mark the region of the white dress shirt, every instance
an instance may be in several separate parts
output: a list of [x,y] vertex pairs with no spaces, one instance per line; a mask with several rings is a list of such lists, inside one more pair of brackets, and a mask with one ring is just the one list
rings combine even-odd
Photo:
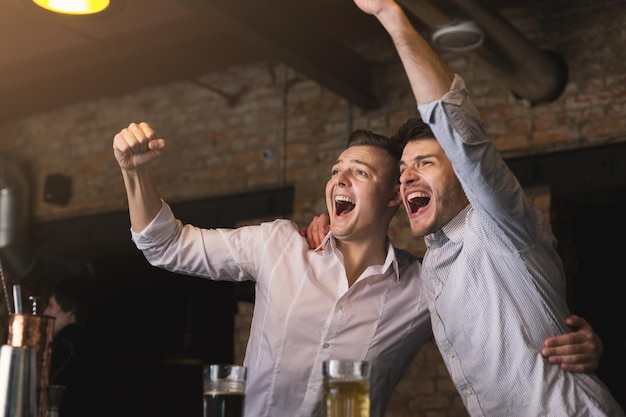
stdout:
[[545,338],[570,331],[564,323],[569,313],[566,303],[566,280],[551,229],[540,211],[532,206],[513,173],[509,170],[492,142],[486,139],[478,113],[469,97],[462,79],[456,75],[451,91],[440,100],[418,106],[423,120],[429,124],[453,165],[471,204],[440,230],[426,237],[427,250],[423,263],[425,282],[432,290],[429,302],[435,339],[458,391],[472,416],[524,417],[625,416],[623,412],[606,387],[594,374],[569,373],[550,363],[540,354]]
[[416,258],[389,245],[384,265],[370,266],[349,289],[341,254],[336,248],[334,239],[329,235],[327,248],[318,252],[309,249],[296,224],[285,219],[234,229],[204,229],[182,224],[175,219],[168,205],[164,202],[160,212],[141,234],[132,233],[133,240],[151,264],[181,274],[194,275],[216,280],[255,281],[256,295],[251,329],[244,362],[248,369],[245,410],[247,417],[322,417],[322,362],[330,357],[372,361],[371,392],[371,417],[382,417],[395,386],[421,347],[431,336],[428,308],[422,295],[421,264]]

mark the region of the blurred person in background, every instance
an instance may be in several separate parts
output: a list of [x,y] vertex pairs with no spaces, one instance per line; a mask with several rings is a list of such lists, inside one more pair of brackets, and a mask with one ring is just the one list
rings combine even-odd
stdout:
[[89,359],[90,348],[85,326],[89,316],[89,308],[92,295],[92,291],[89,278],[71,276],[55,280],[52,285],[45,289],[45,297],[46,305],[43,314],[54,318],[54,333],[49,374],[49,385],[60,385],[65,387],[61,396],[59,407],[59,417],[84,417],[89,415],[87,398]]

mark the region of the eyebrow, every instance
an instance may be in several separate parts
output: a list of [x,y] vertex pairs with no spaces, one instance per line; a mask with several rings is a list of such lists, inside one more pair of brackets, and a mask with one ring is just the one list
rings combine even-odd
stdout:
[[376,172],[376,169],[371,165],[361,160],[357,159],[352,159],[348,161],[345,161],[341,159],[337,159],[331,166],[331,168],[336,166],[337,165],[345,162],[347,164],[353,164],[362,165],[366,167],[375,172]]
[[[416,162],[429,158],[435,158],[437,157],[436,154],[424,154],[426,155],[421,155],[417,156],[411,160],[409,161],[412,162]],[[409,164],[400,159],[399,166],[404,166]]]

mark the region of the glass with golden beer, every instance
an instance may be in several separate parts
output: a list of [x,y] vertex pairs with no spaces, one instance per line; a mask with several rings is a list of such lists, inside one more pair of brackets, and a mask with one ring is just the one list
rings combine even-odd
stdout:
[[369,388],[370,366],[369,362],[365,361],[360,361],[336,359],[324,361],[323,366],[324,387],[323,396],[325,417],[369,417],[370,413],[370,393]]

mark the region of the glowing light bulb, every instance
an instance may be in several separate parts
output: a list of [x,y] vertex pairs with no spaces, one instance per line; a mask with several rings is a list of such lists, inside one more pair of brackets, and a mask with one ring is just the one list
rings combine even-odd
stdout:
[[33,0],[35,4],[45,9],[59,13],[80,15],[83,14],[92,14],[100,12],[107,8],[109,6],[110,0]]

